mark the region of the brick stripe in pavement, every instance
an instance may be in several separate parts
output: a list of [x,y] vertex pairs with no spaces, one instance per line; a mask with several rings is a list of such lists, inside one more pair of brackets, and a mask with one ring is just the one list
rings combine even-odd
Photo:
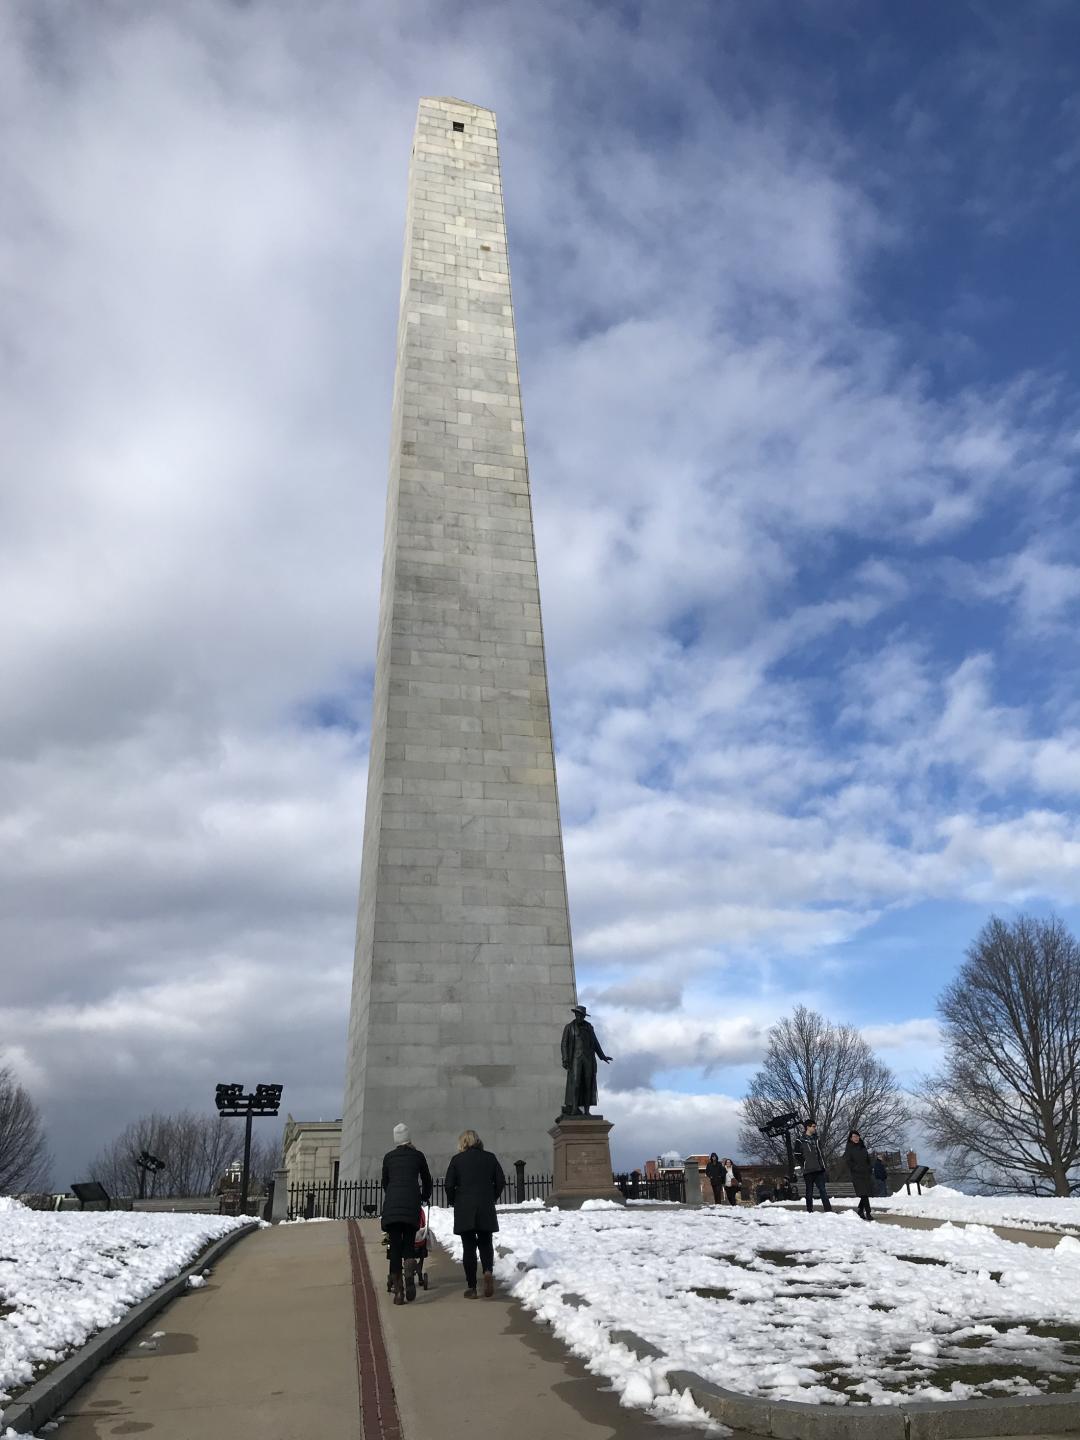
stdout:
[[401,1425],[378,1310],[378,1300],[358,1222],[351,1219],[348,1223],[350,1260],[352,1270],[358,1375],[362,1423],[364,1440],[401,1440]]

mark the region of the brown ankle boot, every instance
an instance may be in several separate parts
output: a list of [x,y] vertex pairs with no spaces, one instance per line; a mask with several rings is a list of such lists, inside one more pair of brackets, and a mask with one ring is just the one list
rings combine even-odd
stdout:
[[492,1272],[484,1272],[483,1277],[483,1293],[486,1298],[492,1298],[494,1291],[494,1284]]
[[394,1277],[394,1292],[393,1305],[405,1305],[405,1297],[404,1282],[400,1273]]

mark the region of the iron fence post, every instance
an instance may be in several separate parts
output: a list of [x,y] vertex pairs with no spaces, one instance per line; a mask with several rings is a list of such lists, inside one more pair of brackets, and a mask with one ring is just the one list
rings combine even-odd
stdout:
[[516,1174],[516,1202],[520,1204],[524,1203],[526,1198],[525,1177],[525,1161],[518,1159],[514,1163]]

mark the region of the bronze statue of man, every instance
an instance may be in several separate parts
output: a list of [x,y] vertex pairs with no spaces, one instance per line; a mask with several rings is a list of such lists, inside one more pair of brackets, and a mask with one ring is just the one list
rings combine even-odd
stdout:
[[561,1042],[562,1065],[567,1072],[564,1102],[562,1112],[563,1116],[582,1115],[588,1116],[590,1107],[597,1104],[597,1057],[608,1063],[612,1058],[603,1052],[592,1025],[586,1019],[587,1012],[585,1006],[571,1006],[575,1018],[564,1027]]

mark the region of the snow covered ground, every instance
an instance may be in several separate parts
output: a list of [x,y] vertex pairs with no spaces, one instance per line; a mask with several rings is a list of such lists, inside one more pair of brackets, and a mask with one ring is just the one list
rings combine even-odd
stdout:
[[174,1213],[88,1212],[37,1212],[0,1199],[0,1409],[43,1370],[75,1349],[96,1332],[119,1321],[126,1311],[191,1262],[208,1242],[247,1222],[247,1218]]
[[[948,1400],[1007,1394],[1035,1394],[1080,1388],[1080,1240],[1066,1236],[1051,1250],[1005,1242],[981,1226],[918,1231],[864,1223],[850,1210],[830,1216],[773,1208],[648,1211],[595,1202],[579,1212],[537,1211],[501,1213],[496,1278],[598,1373],[611,1381],[625,1404],[642,1406],[661,1416],[687,1416],[686,1400],[670,1393],[666,1371],[693,1370],[722,1387],[761,1396],[834,1404],[894,1404],[905,1398]],[[662,1359],[643,1363],[609,1335],[626,1328],[659,1350]],[[459,1257],[450,1211],[432,1209],[434,1234]]]
[[[1080,1233],[1080,1196],[1071,1198],[1020,1196],[970,1196],[945,1186],[937,1185],[919,1195],[913,1192],[910,1196],[903,1191],[884,1199],[872,1201],[874,1208],[941,1219],[971,1222],[980,1224],[1046,1228]],[[857,1201],[839,1201],[839,1204],[855,1206]]]

